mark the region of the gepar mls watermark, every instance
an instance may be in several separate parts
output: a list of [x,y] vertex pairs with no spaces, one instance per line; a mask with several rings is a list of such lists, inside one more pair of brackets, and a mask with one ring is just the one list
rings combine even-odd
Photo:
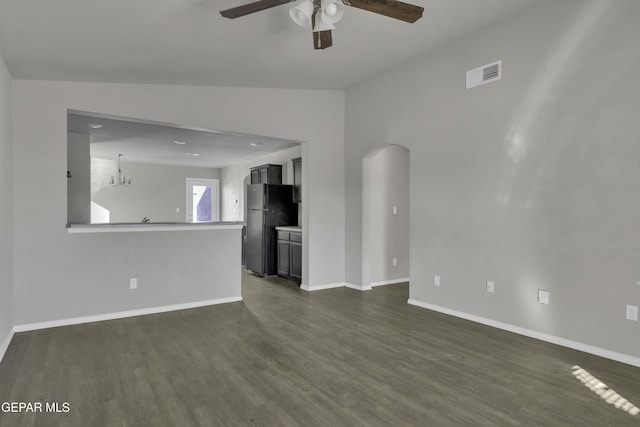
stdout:
[[2,402],[0,405],[0,411],[4,413],[70,413],[71,407],[69,402],[29,402],[17,401],[15,402]]

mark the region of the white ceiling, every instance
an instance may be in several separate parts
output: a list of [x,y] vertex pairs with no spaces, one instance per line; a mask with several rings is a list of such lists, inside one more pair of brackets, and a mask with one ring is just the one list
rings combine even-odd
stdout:
[[134,83],[186,84],[203,85],[323,89],[344,89],[446,42],[498,21],[538,0],[408,0],[425,8],[424,16],[413,25],[348,6],[343,17],[333,32],[333,46],[325,50],[313,50],[311,29],[299,27],[290,19],[288,9],[294,4],[287,4],[233,20],[221,17],[218,11],[251,2],[251,0],[0,0],[0,50],[14,78],[52,80]]
[[[78,112],[67,114],[67,131],[90,135],[90,151],[92,157],[115,160],[123,153],[122,161],[166,165],[178,165],[196,167],[209,167],[218,168],[252,160],[260,156],[279,151],[299,145],[298,142],[259,136],[218,131],[213,130],[191,129],[179,126],[158,123],[134,121],[125,119],[86,114]],[[101,124],[102,128],[92,129],[88,124]],[[186,142],[180,146],[173,141]],[[199,154],[194,156],[186,153]]]

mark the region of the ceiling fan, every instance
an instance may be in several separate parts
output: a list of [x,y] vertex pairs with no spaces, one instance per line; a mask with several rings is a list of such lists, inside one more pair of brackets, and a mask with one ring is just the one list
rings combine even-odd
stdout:
[[[300,0],[299,4],[290,9],[290,16],[297,24],[303,27],[312,27],[313,40],[315,49],[324,49],[332,46],[332,35],[331,30],[335,28],[333,24],[337,23],[342,17],[344,13],[344,5],[351,6],[406,22],[413,23],[422,17],[424,8],[414,5],[394,0]],[[220,11],[221,16],[231,19],[237,18],[297,0],[259,0],[252,3]]]

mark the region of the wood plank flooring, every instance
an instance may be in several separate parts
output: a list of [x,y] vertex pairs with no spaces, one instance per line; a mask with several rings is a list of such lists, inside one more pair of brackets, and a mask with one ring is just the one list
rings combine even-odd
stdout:
[[0,426],[451,426],[640,426],[640,416],[633,416],[605,402],[572,376],[571,367],[578,364],[636,405],[640,407],[640,369],[408,305],[408,284],[379,287],[367,293],[344,288],[308,293],[281,279],[264,280],[243,272],[243,302],[16,334],[0,367],[0,402],[70,402],[69,413],[0,413]]

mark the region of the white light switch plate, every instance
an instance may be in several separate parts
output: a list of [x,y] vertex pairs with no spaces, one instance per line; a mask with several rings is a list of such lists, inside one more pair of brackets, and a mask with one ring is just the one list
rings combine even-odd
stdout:
[[434,285],[436,286],[440,286],[440,276],[436,275],[434,277]]
[[538,302],[541,304],[545,304],[545,305],[549,304],[549,300],[550,294],[549,296],[549,291],[539,289],[538,292]]
[[487,281],[487,287],[486,285],[487,292],[492,293],[494,293],[495,287],[495,285],[493,281]]
[[638,321],[638,306],[630,305],[626,305],[626,318],[627,320]]

